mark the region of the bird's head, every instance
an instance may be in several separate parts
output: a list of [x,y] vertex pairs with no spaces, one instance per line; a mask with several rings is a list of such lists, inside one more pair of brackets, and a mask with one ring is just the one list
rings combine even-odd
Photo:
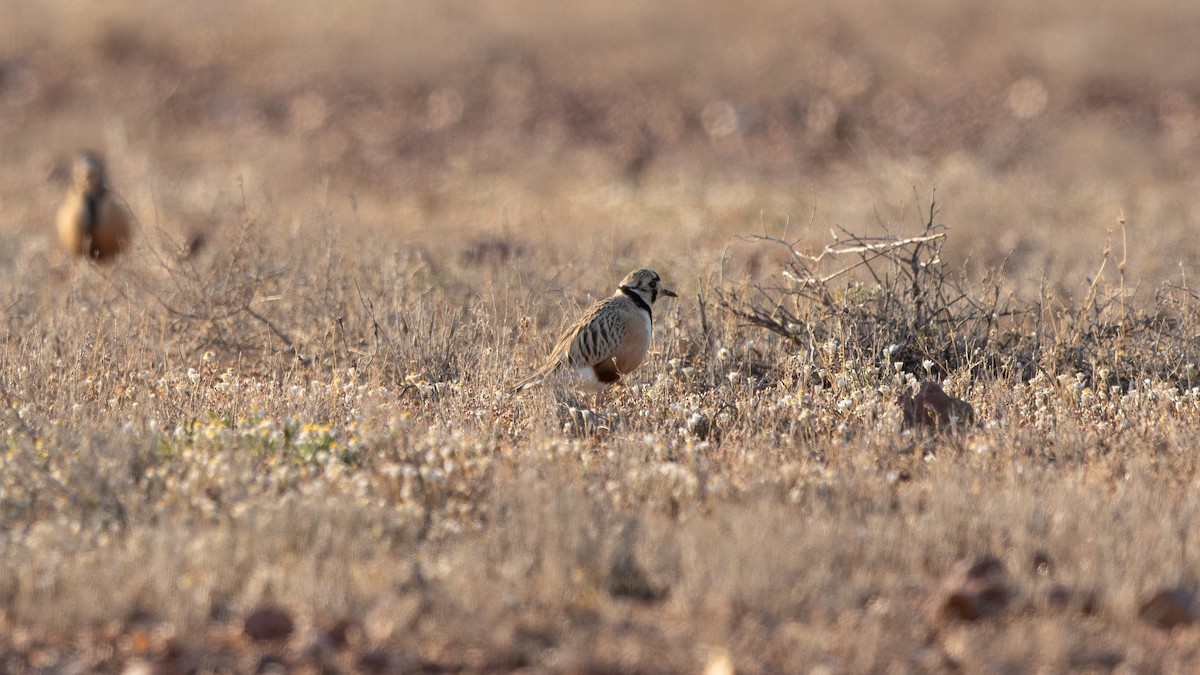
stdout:
[[669,289],[663,284],[659,275],[652,270],[644,268],[632,272],[624,278],[620,284],[620,289],[627,289],[639,295],[652,305],[660,296],[677,297],[677,293]]
[[89,152],[84,154],[74,163],[74,180],[76,187],[82,190],[92,192],[103,188],[106,180],[103,162],[97,154]]

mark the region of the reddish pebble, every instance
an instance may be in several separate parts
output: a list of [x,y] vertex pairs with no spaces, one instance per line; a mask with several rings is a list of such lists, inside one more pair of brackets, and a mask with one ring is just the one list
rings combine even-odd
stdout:
[[244,621],[244,630],[247,636],[255,641],[279,640],[288,637],[294,629],[294,623],[287,610],[274,606],[266,606],[257,609],[248,614]]
[[1194,623],[1197,619],[1195,597],[1189,592],[1182,589],[1169,589],[1160,591],[1142,604],[1139,610],[1139,617],[1144,621],[1161,628],[1168,629],[1178,625],[1184,625]]
[[390,660],[386,652],[376,650],[362,654],[357,660],[356,665],[361,672],[372,674],[379,674],[389,671]]
[[362,631],[356,623],[349,619],[344,618],[336,621],[325,628],[323,632],[325,638],[334,649],[341,650],[346,648],[361,641],[361,635]]
[[999,612],[1007,605],[1011,594],[1007,582],[1006,571],[1002,562],[996,558],[988,556],[972,561],[963,561],[950,572],[942,583],[936,603],[936,611],[943,617],[968,621],[974,621]]

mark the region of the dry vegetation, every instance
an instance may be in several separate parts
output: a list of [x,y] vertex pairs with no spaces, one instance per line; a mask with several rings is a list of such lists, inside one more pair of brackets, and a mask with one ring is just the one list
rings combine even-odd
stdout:
[[[1199,591],[1200,301],[1192,279],[1200,204],[1200,90],[1194,46],[1200,5],[1180,1],[808,3],[478,1],[150,3],[0,0],[0,525],[0,672],[483,672],[1031,672],[1184,672],[1200,659],[1197,607],[1186,606]],[[584,426],[570,394],[545,388],[514,399],[504,391],[542,357],[563,321],[641,265],[654,267],[682,297],[659,305],[654,355]],[[51,224],[72,154],[85,147],[107,154],[113,183],[140,221],[136,248],[112,266],[73,264],[55,249]],[[900,430],[899,396],[917,379],[935,379],[976,406],[980,425],[949,436]],[[953,595],[958,583],[984,585],[983,604]],[[208,246],[186,260],[179,249],[201,231]],[[1174,591],[1149,611],[1141,607],[1158,590]]]

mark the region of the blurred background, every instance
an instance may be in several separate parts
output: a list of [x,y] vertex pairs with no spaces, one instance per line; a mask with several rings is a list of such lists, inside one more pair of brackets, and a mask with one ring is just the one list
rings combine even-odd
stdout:
[[1200,128],[1200,4],[1178,0],[909,1],[851,0],[828,2],[685,0],[586,2],[551,0],[438,0],[325,2],[0,0],[0,260],[52,254],[51,222],[75,152],[92,147],[109,157],[111,181],[147,228],[172,236],[224,227],[237,203],[262,208],[261,225],[294,233],[308,227],[387,247],[422,245],[434,252],[491,236],[556,262],[581,265],[599,255],[705,263],[727,256],[731,267],[755,273],[754,257],[724,254],[732,234],[761,232],[825,242],[829,229],[915,231],[935,188],[955,260],[981,270],[1007,259],[1015,278],[1072,281],[1097,268],[1106,235],[1123,215],[1130,229],[1130,274],[1153,283],[1182,274],[1195,262]]

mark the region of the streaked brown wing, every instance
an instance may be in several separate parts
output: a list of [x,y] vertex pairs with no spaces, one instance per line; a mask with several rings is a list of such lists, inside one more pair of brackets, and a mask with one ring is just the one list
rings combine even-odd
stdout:
[[612,359],[618,350],[624,338],[625,330],[623,313],[625,297],[611,297],[593,306],[575,326],[569,346],[561,353],[570,368],[590,367]]

